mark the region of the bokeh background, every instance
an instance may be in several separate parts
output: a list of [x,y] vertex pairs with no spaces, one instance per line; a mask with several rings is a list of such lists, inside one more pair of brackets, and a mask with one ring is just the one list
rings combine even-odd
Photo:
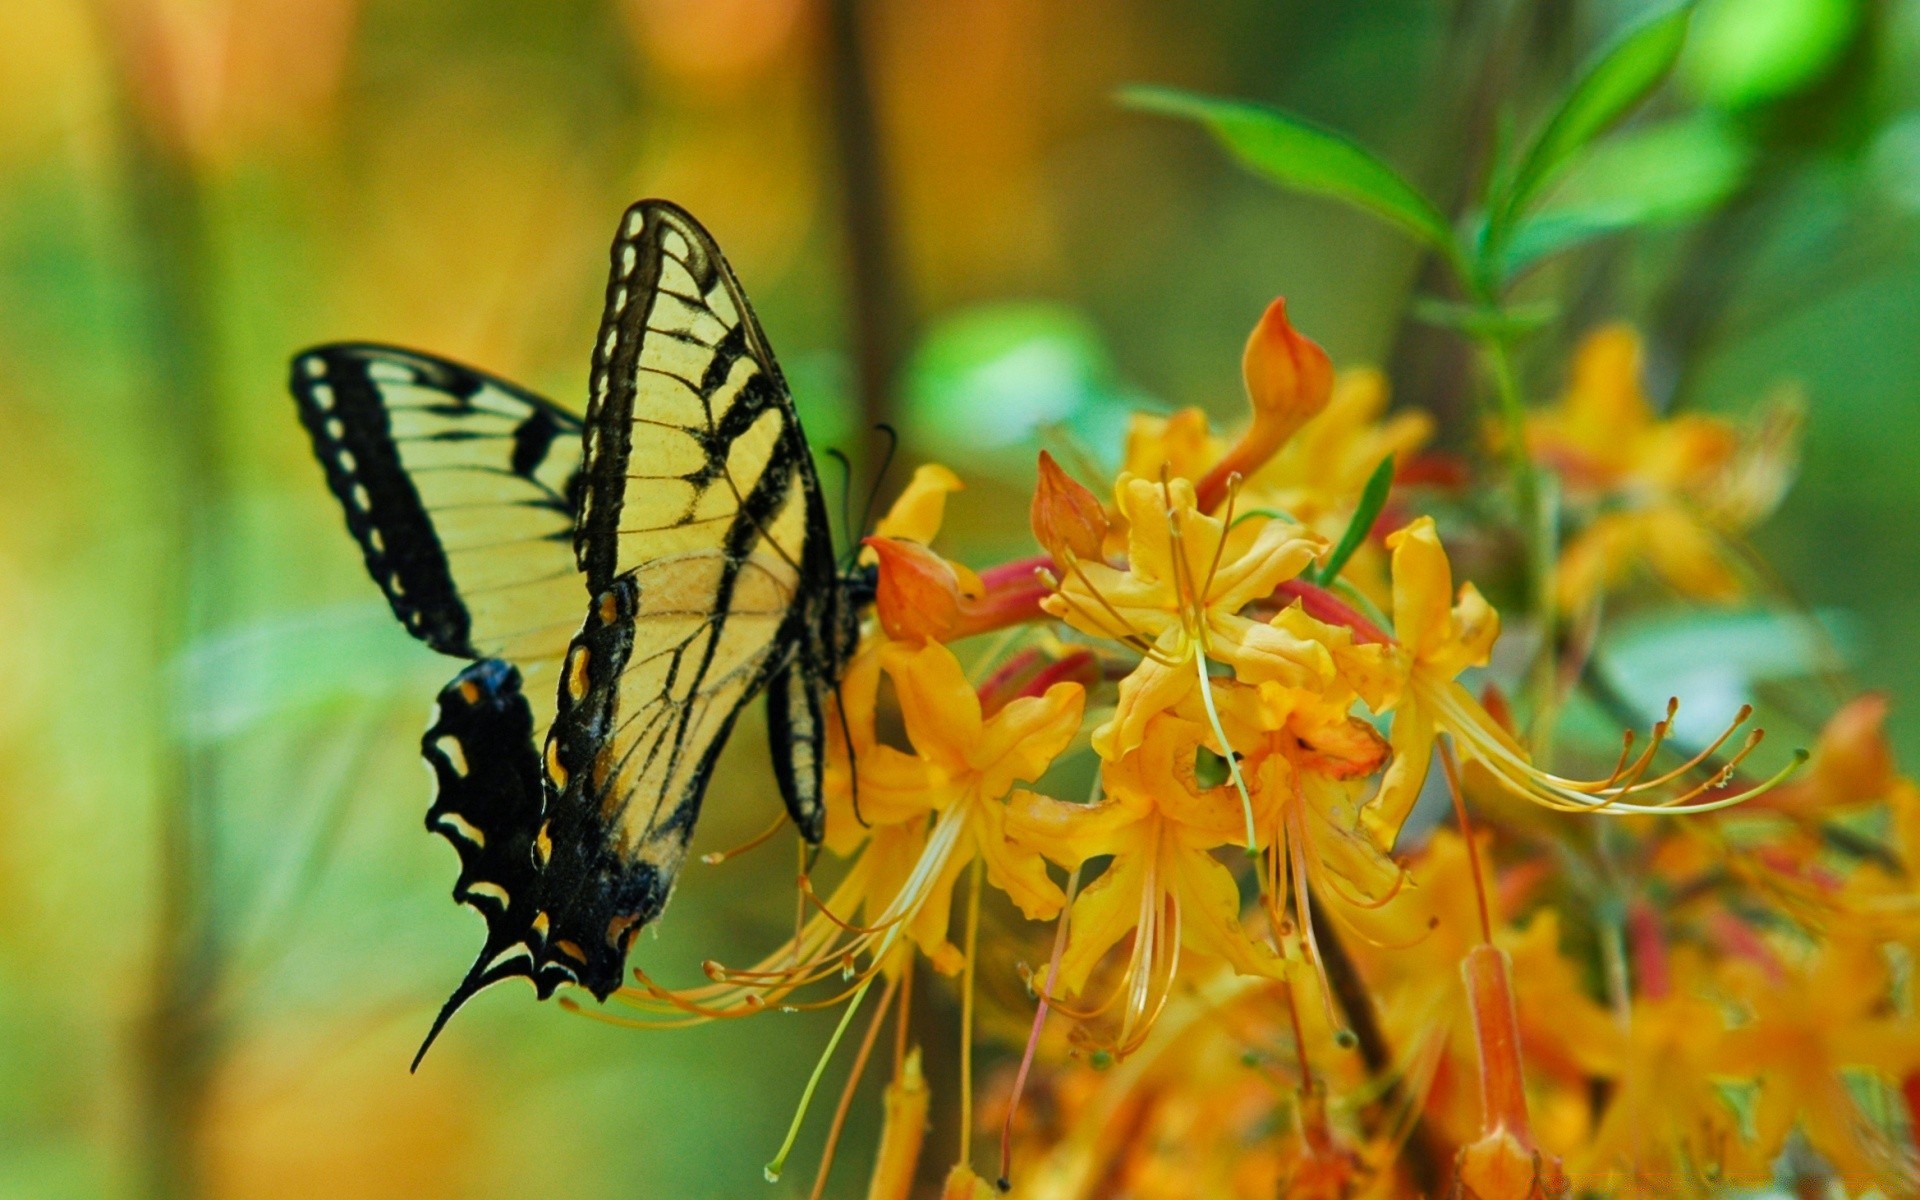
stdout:
[[[1608,33],[1649,10],[1626,0],[1383,0],[1365,5],[1297,0],[549,0],[9,0],[0,45],[0,1197],[803,1195],[808,1169],[771,1188],[759,1180],[826,1029],[799,1015],[663,1035],[606,1027],[501,987],[472,1003],[414,1077],[405,1063],[480,935],[479,920],[447,903],[455,856],[420,826],[430,787],[416,748],[432,693],[455,666],[405,638],[365,578],[283,390],[288,354],[318,340],[378,337],[477,363],[579,406],[615,216],[640,195],[675,198],[715,231],[754,297],[818,445],[841,445],[872,476],[877,418],[901,426],[904,463],[938,456],[969,475],[950,550],[981,563],[1015,542],[1036,427],[1062,423],[1096,444],[1128,408],[1199,404],[1232,419],[1241,339],[1274,294],[1339,363],[1385,366],[1400,402],[1433,408],[1455,446],[1473,440],[1476,380],[1459,343],[1408,316],[1437,277],[1412,243],[1368,220],[1244,175],[1196,128],[1120,108],[1115,88],[1154,81],[1277,103],[1354,134],[1458,212],[1503,130],[1526,125]],[[1636,121],[1648,135],[1568,188],[1680,180],[1649,227],[1575,253],[1529,286],[1566,315],[1528,349],[1529,389],[1555,394],[1570,337],[1607,318],[1640,324],[1662,403],[1740,410],[1786,381],[1803,388],[1810,410],[1802,481],[1758,540],[1806,605],[1835,615],[1862,680],[1906,690],[1920,662],[1920,253],[1920,11],[1892,0],[1704,0],[1678,73]],[[692,876],[640,957],[664,976],[771,941],[791,910],[788,860],[774,849]],[[711,795],[703,846],[739,842],[774,810],[760,730],[744,728]],[[866,1097],[830,1194],[860,1194],[877,1101]],[[1920,748],[1920,706],[1898,705],[1893,730],[1910,763]]]

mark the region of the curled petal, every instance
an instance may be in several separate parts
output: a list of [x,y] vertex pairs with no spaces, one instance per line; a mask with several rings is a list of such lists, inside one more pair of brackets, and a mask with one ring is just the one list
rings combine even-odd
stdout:
[[1110,762],[1138,747],[1144,737],[1147,724],[1154,716],[1174,708],[1194,690],[1198,678],[1191,662],[1170,664],[1147,657],[1119,685],[1116,708],[1112,718],[1093,732],[1092,741],[1095,752]]
[[1038,850],[1009,837],[1007,807],[997,803],[984,803],[976,807],[972,824],[980,855],[985,860],[988,883],[1006,894],[1029,920],[1044,920],[1057,916],[1065,902],[1065,895],[1049,876]]
[[1142,911],[1142,894],[1147,882],[1147,859],[1140,854],[1118,855],[1108,869],[1078,894],[1070,910],[1068,943],[1060,961],[1057,981],[1063,995],[1081,994],[1091,973],[1108,951],[1137,927]]
[[1078,683],[1064,682],[1051,686],[1042,696],[1013,699],[989,720],[967,756],[968,765],[978,774],[981,795],[996,798],[1006,794],[1016,780],[1031,782],[1044,773],[1051,761],[1066,749],[1079,730],[1084,710],[1085,691]]
[[1301,638],[1285,628],[1236,616],[1213,615],[1208,622],[1208,646],[1213,658],[1232,666],[1239,681],[1255,685],[1270,682],[1298,688],[1322,688],[1333,682],[1334,660],[1326,647],[1317,641]]
[[1181,939],[1192,950],[1226,961],[1237,973],[1281,977],[1282,961],[1269,950],[1253,942],[1240,922],[1240,890],[1232,873],[1212,857],[1200,854],[1179,854],[1166,866],[1175,878],[1181,901]]
[[1389,734],[1392,755],[1375,797],[1361,811],[1362,826],[1377,845],[1390,850],[1420,794],[1430,768],[1436,734],[1434,719],[1425,705],[1410,704],[1395,711]]
[[1009,797],[1005,828],[1010,839],[1030,847],[1063,866],[1072,868],[1095,856],[1115,854],[1128,844],[1128,835],[1134,826],[1153,811],[1153,799],[1145,793],[1132,789],[1115,789],[1096,804],[1069,803],[1029,791],[1017,790]]
[[978,697],[952,652],[937,642],[927,642],[915,647],[902,643],[892,643],[882,649],[882,663],[895,688],[909,740],[920,757],[955,776],[969,771],[968,759],[982,738],[983,724]]
[[885,515],[874,524],[873,535],[930,544],[939,532],[943,520],[946,498],[950,493],[964,490],[965,485],[953,471],[939,464],[928,463],[921,465]]

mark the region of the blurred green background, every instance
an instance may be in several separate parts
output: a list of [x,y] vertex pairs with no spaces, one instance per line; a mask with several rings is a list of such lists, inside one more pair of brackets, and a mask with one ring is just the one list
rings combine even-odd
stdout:
[[[1016,546],[1036,426],[1058,423],[1109,447],[1127,407],[1196,404],[1235,417],[1241,340],[1274,294],[1339,363],[1386,366],[1400,401],[1434,408],[1456,447],[1472,442],[1475,381],[1458,340],[1408,320],[1409,301],[1437,279],[1412,243],[1366,219],[1243,174],[1197,128],[1117,107],[1116,87],[1152,81],[1280,104],[1357,136],[1458,212],[1506,129],[1526,129],[1592,49],[1648,7],[1620,0],[1155,3],[1150,0],[552,0],[13,0],[0,43],[0,1092],[0,1197],[804,1195],[810,1165],[771,1189],[759,1181],[826,1027],[794,1015],[665,1035],[608,1028],[496,988],[464,1012],[414,1078],[404,1068],[433,1011],[466,966],[481,924],[447,902],[455,856],[419,822],[431,790],[416,745],[433,692],[456,667],[407,639],[365,578],[283,390],[288,354],[318,340],[377,337],[472,361],[580,407],[613,222],[631,199],[666,195],[698,214],[728,249],[790,374],[814,440],[871,463],[870,420],[898,420],[910,459],[943,458],[975,483],[953,506],[954,552],[979,563]],[[1561,259],[1528,286],[1567,315],[1528,352],[1529,391],[1556,395],[1570,337],[1605,318],[1633,319],[1649,334],[1655,395],[1664,402],[1739,412],[1785,380],[1803,386],[1811,408],[1803,480],[1758,540],[1807,603],[1851,613],[1860,677],[1897,691],[1920,664],[1920,470],[1920,11],[1863,0],[1705,0],[1680,69],[1611,154],[1565,184],[1572,199],[1634,208],[1638,229]],[[791,911],[787,861],[770,849],[722,868],[697,867],[640,959],[670,979],[773,942]],[[744,728],[710,797],[703,846],[741,841],[774,811],[759,729]],[[877,1102],[861,1104],[831,1194],[861,1194]],[[1920,748],[1920,707],[1898,705],[1894,732],[1909,756]],[[817,1113],[795,1163],[809,1164],[823,1125]]]

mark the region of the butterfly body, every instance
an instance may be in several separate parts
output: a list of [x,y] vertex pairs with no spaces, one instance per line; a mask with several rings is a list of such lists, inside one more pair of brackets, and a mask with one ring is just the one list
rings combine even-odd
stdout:
[[604,998],[620,985],[631,939],[666,906],[719,756],[743,707],[765,694],[776,785],[802,836],[820,839],[828,698],[859,636],[860,609],[872,599],[871,569],[843,577],[835,564],[819,482],[785,383],[739,283],[705,230],[675,205],[646,200],[627,210],[616,238],[585,419],[514,385],[461,365],[396,347],[354,343],[319,347],[294,358],[291,387],[328,480],[373,576],[406,628],[438,650],[477,661],[446,686],[422,748],[440,784],[427,826],[453,840],[463,862],[454,897],[487,917],[487,942],[426,1039],[475,991],[514,975],[529,977],[542,999],[566,981]]

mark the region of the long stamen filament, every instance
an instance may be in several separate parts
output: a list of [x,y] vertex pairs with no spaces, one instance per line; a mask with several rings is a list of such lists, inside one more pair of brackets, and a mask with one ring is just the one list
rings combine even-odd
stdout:
[[872,982],[870,976],[853,995],[810,1076],[783,1141],[774,1158],[763,1167],[763,1173],[769,1184],[778,1181],[788,1158],[797,1140],[799,1130],[825,1070],[846,1030],[849,1026]]

